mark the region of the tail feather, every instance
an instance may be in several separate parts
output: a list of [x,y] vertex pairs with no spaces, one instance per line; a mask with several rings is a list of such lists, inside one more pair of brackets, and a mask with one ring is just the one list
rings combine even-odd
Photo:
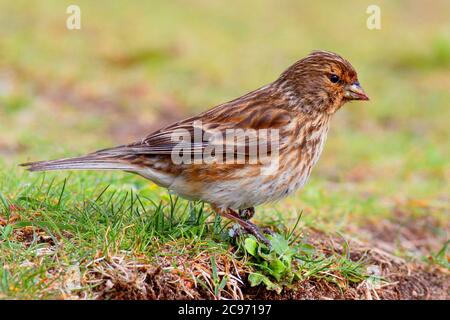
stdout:
[[32,162],[21,164],[21,166],[25,167],[29,171],[41,171],[64,170],[127,170],[131,171],[136,168],[132,164],[124,162],[123,160],[110,158],[105,158],[92,155],[86,156],[46,161]]

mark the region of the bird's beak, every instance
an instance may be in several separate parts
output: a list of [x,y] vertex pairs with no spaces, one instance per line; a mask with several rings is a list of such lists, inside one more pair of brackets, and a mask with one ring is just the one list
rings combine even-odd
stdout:
[[345,97],[349,100],[369,100],[369,98],[358,82],[351,83],[353,84],[347,86],[345,90]]

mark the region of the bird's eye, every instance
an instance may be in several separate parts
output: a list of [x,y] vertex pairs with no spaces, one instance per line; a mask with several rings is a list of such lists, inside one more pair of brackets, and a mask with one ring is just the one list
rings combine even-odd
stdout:
[[331,74],[330,76],[330,80],[332,83],[336,83],[340,81],[340,80],[339,76],[335,75],[336,74]]

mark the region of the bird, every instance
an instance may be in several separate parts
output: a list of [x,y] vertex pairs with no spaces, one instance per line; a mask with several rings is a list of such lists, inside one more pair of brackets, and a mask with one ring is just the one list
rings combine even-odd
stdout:
[[[355,69],[346,59],[335,53],[322,50],[315,50],[289,67],[274,81],[233,100],[218,105],[197,115],[173,123],[151,133],[142,139],[129,144],[101,150],[83,156],[46,161],[30,162],[21,165],[30,171],[73,170],[121,170],[139,175],[188,200],[200,200],[209,204],[216,213],[235,222],[244,231],[254,235],[257,239],[270,246],[270,242],[257,225],[250,221],[255,213],[255,207],[262,204],[277,201],[291,194],[305,185],[322,152],[333,115],[347,102],[357,100],[370,100],[360,84]],[[232,133],[232,139],[228,139],[228,132]]]

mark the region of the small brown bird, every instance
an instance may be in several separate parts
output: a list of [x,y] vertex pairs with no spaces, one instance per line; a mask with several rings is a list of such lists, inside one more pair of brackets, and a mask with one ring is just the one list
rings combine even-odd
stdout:
[[[334,53],[323,51],[315,51],[290,67],[274,82],[231,101],[217,106],[201,114],[175,123],[152,133],[140,141],[126,145],[102,150],[80,157],[22,164],[30,171],[40,171],[73,169],[92,170],[122,170],[138,174],[188,199],[198,199],[209,203],[217,213],[234,221],[265,243],[269,242],[249,219],[254,215],[254,207],[260,204],[277,200],[290,194],[305,184],[322,151],[333,114],[349,100],[370,100],[359,84],[356,71],[348,61]],[[227,138],[231,131],[232,139]]]

